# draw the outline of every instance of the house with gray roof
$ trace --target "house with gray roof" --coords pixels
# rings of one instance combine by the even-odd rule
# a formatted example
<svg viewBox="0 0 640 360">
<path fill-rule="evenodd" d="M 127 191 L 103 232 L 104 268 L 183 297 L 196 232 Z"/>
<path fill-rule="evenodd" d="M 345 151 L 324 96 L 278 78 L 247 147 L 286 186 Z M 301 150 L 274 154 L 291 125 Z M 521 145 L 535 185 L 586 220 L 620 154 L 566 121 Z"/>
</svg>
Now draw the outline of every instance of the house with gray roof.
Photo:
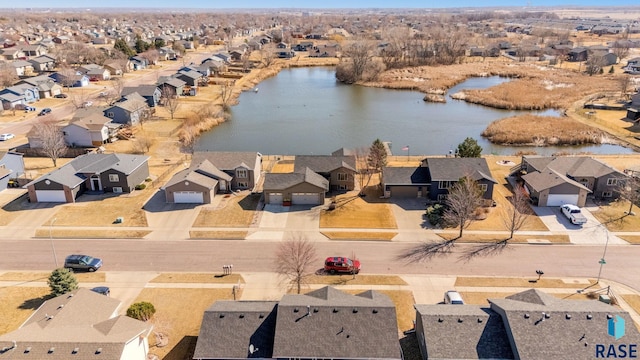
<svg viewBox="0 0 640 360">
<path fill-rule="evenodd" d="M 207 160 L 217 169 L 229 175 L 232 179 L 225 178 L 221 176 L 217 178 L 219 182 L 219 191 L 226 192 L 240 190 L 253 190 L 256 186 L 261 178 L 262 162 L 262 154 L 255 152 L 229 152 L 207 151 L 202 151 L 193 153 L 192 160 L 192 164 L 198 164 L 205 160 Z"/>
<path fill-rule="evenodd" d="M 6 189 L 8 185 L 8 181 L 11 179 L 16 179 L 20 177 L 24 177 L 25 173 L 25 167 L 23 158 L 23 154 L 14 151 L 0 150 L 0 170 L 2 171 L 2 175 L 0 175 L 0 191 Z"/>
<path fill-rule="evenodd" d="M 46 75 L 40 75 L 27 78 L 21 80 L 16 84 L 28 84 L 37 88 L 39 92 L 39 99 L 49 98 L 62 93 L 62 86 Z"/>
<path fill-rule="evenodd" d="M 186 203 L 209 204 L 221 188 L 227 191 L 233 178 L 232 176 L 216 167 L 208 159 L 204 159 L 197 162 L 192 162 L 190 167 L 175 174 L 162 188 L 165 192 L 166 203 Z"/>
<path fill-rule="evenodd" d="M 383 193 L 385 197 L 404 198 L 415 198 L 426 197 L 428 194 L 428 189 L 431 183 L 429 168 L 421 166 L 419 167 L 383 167 L 382 174 Z"/>
<path fill-rule="evenodd" d="M 35 71 L 42 72 L 53 71 L 55 67 L 55 57 L 48 55 L 40 55 L 42 56 L 35 57 L 28 60 L 32 65 Z"/>
<path fill-rule="evenodd" d="M 159 88 L 155 85 L 138 85 L 140 86 L 128 87 L 124 87 L 121 93 L 122 96 L 126 96 L 133 93 L 137 93 L 144 98 L 145 98 L 149 107 L 155 107 L 160 101 L 162 94 Z"/>
<path fill-rule="evenodd" d="M 537 199 L 538 206 L 559 206 L 566 203 L 584 207 L 588 193 L 598 198 L 617 198 L 619 194 L 619 187 L 626 181 L 627 175 L 591 157 L 582 156 L 576 157 L 557 157 L 523 156 L 521 164 L 515 169 L 522 177 L 525 182 L 525 186 L 532 196 Z"/>
<path fill-rule="evenodd" d="M 326 193 L 329 189 L 329 180 L 319 174 L 308 168 L 303 168 L 291 173 L 266 173 L 263 186 L 264 200 L 265 204 L 282 205 L 319 205 L 324 204 Z"/>
<path fill-rule="evenodd" d="M 267 301 L 218 301 L 205 312 L 193 359 L 239 359 L 262 358 L 295 359 L 402 359 L 397 327 L 396 310 L 393 302 L 384 294 L 371 290 L 352 295 L 328 286 L 302 295 L 284 295 L 279 302 Z"/>
<path fill-rule="evenodd" d="M 32 181 L 26 185 L 30 202 L 75 202 L 76 198 L 85 192 L 100 192 L 127 193 L 131 192 L 149 176 L 148 156 L 123 154 L 104 154 L 90 153 L 79 156 L 63 166 Z"/>
<path fill-rule="evenodd" d="M 89 107 L 87 108 L 78 109 L 67 126 L 62 127 L 62 131 L 65 142 L 68 146 L 75 147 L 96 147 L 112 141 L 117 135 L 118 130 L 123 126 L 120 124 L 113 124 L 110 118 L 104 116 L 103 112 L 98 108 Z"/>
<path fill-rule="evenodd" d="M 184 88 L 187 83 L 180 79 L 173 77 L 161 77 L 157 83 L 157 87 L 161 90 L 162 96 L 166 96 L 175 97 L 183 95 Z"/>
<path fill-rule="evenodd" d="M 135 125 L 139 124 L 142 119 L 149 114 L 149 107 L 145 98 L 134 92 L 122 97 L 120 100 L 104 110 L 104 115 L 109 118 L 115 123 L 122 124 Z"/>
<path fill-rule="evenodd" d="M 355 177 L 357 173 L 356 166 L 356 159 L 354 155 L 297 155 L 294 161 L 294 172 L 298 172 L 308 168 L 326 178 L 329 182 L 330 190 L 343 190 L 347 191 L 354 190 L 356 182 Z"/>
<path fill-rule="evenodd" d="M 149 353 L 148 337 L 153 329 L 151 324 L 118 314 L 121 302 L 113 298 L 99 294 L 87 289 L 81 288 L 46 301 L 16 330 L 0 336 L 0 359 L 38 359 L 65 360 L 69 359 L 146 360 Z"/>
</svg>

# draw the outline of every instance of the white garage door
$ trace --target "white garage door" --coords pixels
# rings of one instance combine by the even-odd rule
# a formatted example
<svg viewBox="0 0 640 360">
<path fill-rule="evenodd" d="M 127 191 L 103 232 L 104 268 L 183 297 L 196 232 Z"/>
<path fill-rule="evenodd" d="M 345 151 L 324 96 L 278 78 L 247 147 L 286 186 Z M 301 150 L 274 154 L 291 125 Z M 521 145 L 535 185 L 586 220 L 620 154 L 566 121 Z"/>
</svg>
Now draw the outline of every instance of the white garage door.
<svg viewBox="0 0 640 360">
<path fill-rule="evenodd" d="M 174 202 L 177 203 L 203 203 L 203 193 L 201 192 L 174 192 Z"/>
<path fill-rule="evenodd" d="M 293 193 L 292 196 L 292 204 L 300 205 L 303 204 L 314 204 L 312 205 L 318 204 L 318 194 L 314 193 Z"/>
<path fill-rule="evenodd" d="M 39 202 L 66 202 L 66 200 L 65 195 L 63 190 L 36 190 L 36 195 L 38 203 Z"/>
<path fill-rule="evenodd" d="M 282 205 L 283 199 L 283 194 L 281 193 L 269 193 L 269 204 L 280 205 Z"/>
<path fill-rule="evenodd" d="M 577 204 L 579 199 L 579 195 L 575 194 L 549 194 L 547 202 L 547 206 L 560 206 L 566 204 L 578 205 Z"/>
</svg>

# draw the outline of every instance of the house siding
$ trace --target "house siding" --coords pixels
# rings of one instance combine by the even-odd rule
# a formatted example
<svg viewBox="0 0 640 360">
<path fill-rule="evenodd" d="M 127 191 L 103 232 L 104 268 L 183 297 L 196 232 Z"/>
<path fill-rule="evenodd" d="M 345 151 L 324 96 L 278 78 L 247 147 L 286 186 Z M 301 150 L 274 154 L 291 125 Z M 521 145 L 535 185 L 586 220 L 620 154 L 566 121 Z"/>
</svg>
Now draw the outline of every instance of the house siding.
<svg viewBox="0 0 640 360">
<path fill-rule="evenodd" d="M 324 197 L 325 191 L 311 184 L 307 183 L 300 183 L 302 184 L 295 185 L 287 189 L 283 190 L 264 189 L 265 203 L 269 203 L 270 200 L 269 193 L 283 193 L 283 201 L 291 201 L 293 193 L 318 193 L 318 204 L 322 204 L 324 201 Z"/>
<path fill-rule="evenodd" d="M 84 147 L 89 147 L 93 146 L 91 136 L 88 130 L 78 126 L 74 124 L 71 124 L 63 128 L 63 134 L 65 141 L 69 146 L 73 147 L 77 146 Z"/>
<path fill-rule="evenodd" d="M 333 171 L 329 174 L 330 190 L 339 190 L 342 185 L 348 190 L 354 190 L 355 186 L 355 180 L 354 173 L 352 170 L 344 168 L 340 168 Z M 347 174 L 346 180 L 339 180 L 339 174 Z"/>
<path fill-rule="evenodd" d="M 128 179 L 124 173 L 111 169 L 99 174 L 102 190 L 109 192 L 113 192 L 113 187 L 122 187 L 123 192 L 131 192 L 134 188 L 129 186 Z M 113 174 L 118 175 L 118 181 L 114 182 L 110 181 L 109 176 Z"/>
</svg>

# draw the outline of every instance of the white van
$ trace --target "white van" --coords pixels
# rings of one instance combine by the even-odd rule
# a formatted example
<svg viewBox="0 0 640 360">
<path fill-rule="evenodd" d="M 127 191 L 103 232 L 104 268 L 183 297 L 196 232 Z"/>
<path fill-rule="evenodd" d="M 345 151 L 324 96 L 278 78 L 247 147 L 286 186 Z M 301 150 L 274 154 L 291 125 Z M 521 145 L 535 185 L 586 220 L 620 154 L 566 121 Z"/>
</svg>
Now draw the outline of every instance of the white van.
<svg viewBox="0 0 640 360">
<path fill-rule="evenodd" d="M 444 293 L 444 303 L 446 304 L 461 305 L 465 304 L 460 294 L 456 291 L 451 290 Z"/>
</svg>

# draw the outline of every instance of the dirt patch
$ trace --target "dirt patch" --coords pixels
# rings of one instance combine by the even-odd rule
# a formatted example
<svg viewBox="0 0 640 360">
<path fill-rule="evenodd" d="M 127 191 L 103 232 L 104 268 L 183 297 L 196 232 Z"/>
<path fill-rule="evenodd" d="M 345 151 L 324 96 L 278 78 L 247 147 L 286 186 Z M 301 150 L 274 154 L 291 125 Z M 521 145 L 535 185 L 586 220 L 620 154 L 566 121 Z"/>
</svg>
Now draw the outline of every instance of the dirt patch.
<svg viewBox="0 0 640 360">
<path fill-rule="evenodd" d="M 0 275 L 0 281 L 12 281 L 35 282 L 47 282 L 50 273 L 42 272 L 7 272 Z M 104 272 L 88 272 L 86 273 L 76 273 L 74 274 L 78 282 L 106 282 L 106 276 Z"/>
<path fill-rule="evenodd" d="M 203 273 L 162 273 L 150 281 L 150 283 L 211 283 L 232 284 L 245 283 L 245 282 L 242 276 L 238 274 L 223 275 L 219 274 Z"/>
<path fill-rule="evenodd" d="M 48 287 L 15 287 L 6 287 L 0 288 L 0 315 L 0 335 L 16 330 L 19 326 L 23 324 L 44 301 L 48 299 L 50 291 Z"/>
<path fill-rule="evenodd" d="M 216 209 L 204 208 L 202 209 L 194 223 L 193 227 L 249 227 L 253 221 L 255 216 L 257 206 L 262 194 L 251 194 L 247 192 L 243 195 L 236 196 L 234 195 L 224 195 L 225 197 Z"/>
<path fill-rule="evenodd" d="M 541 240 L 551 243 L 570 243 L 570 239 L 568 235 L 513 235 L 515 236 L 507 241 L 510 243 L 522 243 L 541 242 Z M 456 242 L 463 243 L 496 243 L 507 239 L 508 236 L 504 235 L 488 234 L 466 234 L 464 232 L 462 238 L 456 240 Z M 458 232 L 452 233 L 436 234 L 444 240 L 452 240 L 458 237 Z"/>
<path fill-rule="evenodd" d="M 388 204 L 374 203 L 370 203 L 357 196 L 352 196 L 348 197 L 339 197 L 337 207 L 333 210 L 322 210 L 320 214 L 320 228 L 358 228 L 381 229 L 396 229 L 397 225 L 393 214 Z"/>
<path fill-rule="evenodd" d="M 248 236 L 248 231 L 190 231 L 189 233 L 191 239 L 205 239 L 228 240 L 243 240 Z"/>
<path fill-rule="evenodd" d="M 37 229 L 34 236 L 38 238 L 46 238 L 50 237 L 55 238 L 75 238 L 80 239 L 84 238 L 103 239 L 141 239 L 151 233 L 151 231 L 141 230 L 101 230 L 85 229 L 81 230 L 67 229 L 52 229 L 51 231 L 47 228 L 40 228 L 42 229 Z"/>
<path fill-rule="evenodd" d="M 580 289 L 586 287 L 584 283 L 570 283 L 566 282 L 561 279 L 547 279 L 543 278 L 537 281 L 531 281 L 537 279 L 537 277 L 532 277 L 531 279 L 521 278 L 497 277 L 493 278 L 477 277 L 457 277 L 455 284 L 456 287 L 518 287 L 541 288 L 573 288 Z M 588 284 L 596 284 L 595 280 L 590 279 Z M 596 286 L 593 290 L 600 288 Z"/>
<path fill-rule="evenodd" d="M 334 231 L 332 232 L 320 232 L 330 240 L 341 240 L 364 241 L 390 241 L 399 233 L 391 232 L 347 232 L 349 231 L 341 232 Z"/>
<path fill-rule="evenodd" d="M 344 285 L 408 285 L 403 279 L 398 276 L 376 275 L 356 275 L 355 278 L 351 275 L 313 275 L 308 278 L 306 282 L 310 284 Z"/>
</svg>

